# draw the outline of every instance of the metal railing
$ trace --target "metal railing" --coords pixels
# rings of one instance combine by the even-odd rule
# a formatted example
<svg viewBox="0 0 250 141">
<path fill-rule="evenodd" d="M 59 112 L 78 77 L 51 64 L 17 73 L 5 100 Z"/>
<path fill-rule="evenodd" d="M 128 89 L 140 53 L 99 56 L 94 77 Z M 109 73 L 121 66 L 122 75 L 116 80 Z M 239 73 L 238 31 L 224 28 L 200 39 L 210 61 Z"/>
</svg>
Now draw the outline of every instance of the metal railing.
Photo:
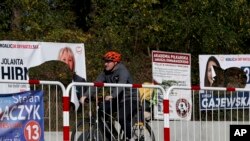
<svg viewBox="0 0 250 141">
<path fill-rule="evenodd" d="M 234 124 L 250 124 L 250 102 L 249 95 L 250 89 L 234 88 L 203 87 L 201 89 L 199 86 L 187 87 L 175 86 L 171 86 L 167 91 L 167 95 L 171 95 L 172 92 L 176 90 L 184 90 L 191 91 L 192 99 L 191 110 L 192 114 L 191 120 L 170 120 L 170 140 L 189 141 L 228 141 L 230 136 L 230 126 Z"/>
<path fill-rule="evenodd" d="M 112 91 L 115 91 L 119 89 L 122 89 L 122 93 L 125 93 L 125 95 L 130 95 L 130 100 L 132 95 L 136 95 L 138 101 L 144 106 L 145 106 L 145 99 L 143 100 L 140 99 L 140 95 L 139 90 L 141 88 L 146 88 L 153 89 L 157 91 L 161 91 L 162 94 L 166 94 L 164 90 L 161 86 L 157 85 L 135 84 L 128 84 L 94 83 L 81 83 L 73 82 L 67 87 L 66 92 L 70 94 L 73 87 L 77 87 L 82 90 L 80 95 L 83 95 L 83 93 L 88 93 L 87 97 L 94 96 L 96 97 L 101 96 L 101 97 L 107 96 L 111 95 Z M 94 106 L 97 102 L 89 101 L 89 103 L 82 104 L 79 109 L 75 111 L 75 114 L 70 114 L 70 123 L 75 123 L 71 125 L 71 131 L 75 131 L 74 132 L 71 136 L 72 139 L 72 135 L 76 141 L 76 137 L 80 136 L 80 138 L 87 139 L 83 137 L 82 133 L 91 127 L 92 126 L 88 127 L 85 126 L 92 124 L 96 124 L 94 123 L 87 123 L 91 121 L 89 117 L 95 117 L 95 121 L 100 113 L 101 112 L 96 112 L 100 109 Z M 143 110 L 143 121 L 147 120 L 147 123 L 144 123 L 149 125 L 151 129 L 150 133 L 151 131 L 154 135 L 156 141 L 165 139 L 163 138 L 168 138 L 168 130 L 169 132 L 168 124 L 169 126 L 168 119 L 168 108 L 167 108 L 163 111 L 167 112 L 163 115 L 165 116 L 163 121 L 154 119 L 153 112 L 153 108 L 149 108 L 146 112 L 144 108 Z M 117 115 L 116 116 L 119 120 L 119 108 L 116 104 L 117 107 L 111 107 L 111 111 L 117 109 Z M 129 102 L 124 105 L 123 106 L 129 109 L 133 107 L 131 102 Z M 102 130 L 101 134 L 106 135 L 108 131 Z M 149 113 L 148 119 L 145 119 L 145 112 Z M 95 131 L 90 129 L 89 133 L 94 134 Z M 139 104 L 136 104 L 137 109 L 136 113 L 139 113 L 138 108 Z M 168 101 L 164 101 L 166 107 L 168 105 Z M 75 124 L 79 123 L 80 121 L 83 126 L 82 126 Z M 163 130 L 162 126 L 164 122 L 164 127 L 167 127 Z M 144 137 L 145 140 L 149 139 L 149 137 Z M 106 101 L 102 98 L 101 101 L 102 102 Z M 119 126 L 119 122 L 116 128 L 120 127 Z M 132 115 L 129 115 L 132 117 L 129 119 L 133 119 Z M 84 133 L 85 136 L 87 136 L 87 133 Z M 86 89 L 90 91 L 85 92 Z M 112 128 L 111 128 L 111 130 L 117 130 Z M 124 96 L 122 99 L 126 99 Z M 88 136 L 92 137 L 92 135 Z M 117 133 L 120 134 L 120 132 Z M 146 132 L 145 130 L 144 133 Z M 78 136 L 76 135 L 79 134 Z"/>
</svg>

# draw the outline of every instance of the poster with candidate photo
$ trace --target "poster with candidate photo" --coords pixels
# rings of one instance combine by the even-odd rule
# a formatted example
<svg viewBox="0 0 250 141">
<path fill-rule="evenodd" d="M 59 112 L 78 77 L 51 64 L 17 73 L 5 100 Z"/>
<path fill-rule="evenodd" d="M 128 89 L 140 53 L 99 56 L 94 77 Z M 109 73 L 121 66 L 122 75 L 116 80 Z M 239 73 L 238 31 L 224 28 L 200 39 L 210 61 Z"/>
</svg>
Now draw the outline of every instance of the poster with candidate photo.
<svg viewBox="0 0 250 141">
<path fill-rule="evenodd" d="M 43 42 L 19 41 L 0 41 L 0 80 L 28 80 L 28 68 L 36 66 L 41 64 L 46 61 L 53 60 L 60 60 L 60 53 L 66 49 L 67 51 L 72 53 L 74 64 L 74 68 L 72 68 L 75 73 L 81 77 L 86 78 L 85 52 L 84 48 L 84 44 L 78 43 L 65 43 Z M 0 83 L 1 93 L 16 92 L 24 91 L 29 89 L 27 85 L 17 84 L 4 84 Z"/>
<path fill-rule="evenodd" d="M 29 80 L 28 75 L 28 69 L 32 67 L 40 65 L 46 61 L 55 60 L 59 60 L 65 62 L 69 67 L 72 72 L 74 72 L 74 76 L 71 81 L 82 82 L 86 77 L 85 52 L 84 43 L 66 43 L 44 42 L 22 41 L 0 41 L 0 81 L 11 80 Z M 1 93 L 13 93 L 25 91 L 29 90 L 29 84 L 4 83 L 0 83 L 0 87 Z M 77 90 L 73 87 L 72 92 L 73 96 L 71 96 L 71 102 L 75 103 L 75 106 L 78 107 L 79 103 L 76 96 L 76 92 Z"/>
<path fill-rule="evenodd" d="M 249 83 L 250 83 L 249 77 L 250 73 L 250 55 L 243 54 L 245 55 L 199 55 L 200 82 L 200 87 L 215 87 L 234 88 L 249 89 L 250 87 Z M 207 110 L 230 109 L 245 109 L 249 108 L 250 102 L 249 96 L 249 92 L 244 91 L 237 91 L 232 93 L 228 93 L 216 91 L 209 91 L 201 90 L 199 98 L 200 102 L 200 110 Z"/>
<path fill-rule="evenodd" d="M 199 55 L 199 59 L 200 85 L 202 87 L 225 87 L 244 88 L 250 88 L 250 78 L 249 80 L 250 74 L 250 55 L 245 54 L 243 55 Z"/>
</svg>

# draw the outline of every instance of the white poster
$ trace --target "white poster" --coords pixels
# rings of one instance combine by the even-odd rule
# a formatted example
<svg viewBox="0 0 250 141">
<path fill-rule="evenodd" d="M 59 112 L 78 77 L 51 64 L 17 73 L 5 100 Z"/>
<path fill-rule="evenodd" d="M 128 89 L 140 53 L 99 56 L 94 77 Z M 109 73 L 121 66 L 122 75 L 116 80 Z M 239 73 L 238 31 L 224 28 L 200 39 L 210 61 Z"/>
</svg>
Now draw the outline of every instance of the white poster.
<svg viewBox="0 0 250 141">
<path fill-rule="evenodd" d="M 166 90 L 171 86 L 175 85 L 178 86 L 191 86 L 191 54 L 159 51 L 152 51 L 152 67 L 153 79 L 157 84 L 161 84 Z M 191 99 L 191 91 L 189 90 L 175 90 L 169 95 L 170 105 L 170 119 L 180 120 L 190 120 L 191 118 L 191 109 L 192 104 Z M 163 95 L 159 93 L 158 94 L 158 102 L 154 109 L 154 114 L 156 119 L 163 119 L 163 109 L 162 105 Z"/>
<path fill-rule="evenodd" d="M 0 80 L 28 80 L 28 68 L 36 66 L 41 64 L 46 61 L 53 60 L 59 60 L 63 61 L 68 64 L 70 68 L 76 74 L 73 78 L 80 82 L 79 80 L 86 79 L 85 53 L 84 44 L 80 43 L 65 43 L 43 42 L 19 41 L 0 41 Z M 29 85 L 23 84 L 6 84 L 0 83 L 0 93 L 11 93 L 29 90 Z M 71 97 L 72 102 L 76 100 L 76 94 Z"/>
<path fill-rule="evenodd" d="M 203 87 L 227 87 L 246 88 L 250 88 L 250 78 L 249 80 L 250 72 L 250 55 L 246 54 L 242 55 L 199 55 L 199 62 L 200 82 L 200 86 Z"/>
</svg>

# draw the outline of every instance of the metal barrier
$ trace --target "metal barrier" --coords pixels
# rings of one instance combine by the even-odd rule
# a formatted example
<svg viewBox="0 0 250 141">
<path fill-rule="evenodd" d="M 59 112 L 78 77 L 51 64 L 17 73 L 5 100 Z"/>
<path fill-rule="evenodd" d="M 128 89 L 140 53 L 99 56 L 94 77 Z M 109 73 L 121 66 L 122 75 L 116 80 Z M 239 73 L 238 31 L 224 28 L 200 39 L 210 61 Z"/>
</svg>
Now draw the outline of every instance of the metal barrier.
<svg viewBox="0 0 250 141">
<path fill-rule="evenodd" d="M 91 140 L 95 138 L 98 140 L 102 138 L 107 139 L 105 138 L 110 138 L 114 139 L 121 140 L 127 137 L 121 129 L 121 124 L 124 124 L 126 130 L 126 123 L 130 123 L 131 133 L 132 137 L 138 139 L 137 135 L 144 133 L 143 134 L 143 140 L 149 140 L 151 141 L 155 139 L 156 141 L 165 140 L 165 141 L 169 140 L 169 103 L 166 96 L 165 91 L 161 86 L 157 85 L 135 84 L 128 84 L 94 83 L 83 83 L 73 82 L 67 87 L 66 91 L 67 95 L 71 93 L 72 88 L 76 88 L 82 92 L 81 95 L 88 93 L 88 103 L 81 104 L 79 109 L 71 112 L 70 117 L 71 140 Z M 151 107 L 147 109 L 146 103 L 145 99 L 139 100 L 139 88 L 146 88 L 153 89 L 159 91 L 163 94 L 165 98 L 163 102 L 164 106 L 164 121 L 156 120 L 154 119 L 152 114 L 153 112 Z M 124 97 L 120 99 L 126 99 L 124 95 L 130 95 L 129 102 L 123 101 L 122 103 L 123 105 L 116 104 L 110 107 L 111 113 L 105 112 L 104 114 L 100 108 L 104 110 L 107 104 L 103 104 L 106 96 L 110 96 L 113 91 L 118 91 L 121 89 Z M 131 118 L 127 118 L 123 123 L 118 121 L 123 118 L 120 117 L 122 108 L 118 106 L 127 107 L 123 109 L 130 109 L 132 112 L 133 107 L 137 107 L 135 113 L 137 114 L 129 115 Z M 143 126 L 143 132 L 137 131 L 139 130 L 134 131 L 135 126 Z M 135 104 L 132 100 L 132 94 L 136 96 L 137 101 L 141 101 Z M 90 95 L 95 96 L 94 101 L 91 100 Z M 115 109 L 117 109 L 115 114 L 111 114 Z M 114 99 L 111 104 L 116 102 L 115 101 Z M 111 138 L 109 135 L 111 132 Z M 117 103 L 121 103 L 120 102 L 116 101 Z M 142 114 L 140 116 L 141 110 Z M 154 139 L 151 137 L 154 136 Z M 115 93 L 118 94 L 118 92 Z"/>
<path fill-rule="evenodd" d="M 167 91 L 167 96 L 171 94 L 174 90 L 184 90 L 191 91 L 192 97 L 192 106 L 191 104 L 192 115 L 191 120 L 171 120 L 170 123 L 170 140 L 173 141 L 209 141 L 228 141 L 230 136 L 230 126 L 235 124 L 237 125 L 246 124 L 250 125 L 250 100 L 249 95 L 250 89 L 234 88 L 205 87 L 201 88 L 199 86 L 187 87 L 175 86 L 171 86 Z"/>
<path fill-rule="evenodd" d="M 1 80 L 0 83 L 2 83 L 12 85 L 20 84 L 27 85 L 29 84 L 31 90 L 35 90 L 40 89 L 44 91 L 44 115 L 45 115 L 44 119 L 45 125 L 44 124 L 45 132 L 45 140 L 53 140 L 62 141 L 60 140 L 68 141 L 69 139 L 69 97 L 68 93 L 65 92 L 65 88 L 62 83 L 55 81 L 46 81 L 32 80 L 26 81 L 6 80 L 8 81 Z"/>
<path fill-rule="evenodd" d="M 159 85 L 136 84 L 120 84 L 98 83 L 81 83 L 73 82 L 65 89 L 62 83 L 54 81 L 40 81 L 36 80 L 22 81 L 13 81 L 10 80 L 6 81 L 0 81 L 0 83 L 11 84 L 29 84 L 32 89 L 40 89 L 44 90 L 46 98 L 45 99 L 45 140 L 62 140 L 67 141 L 72 139 L 72 132 L 70 138 L 70 132 L 74 131 L 76 135 L 87 131 L 85 127 L 79 128 L 76 123 L 83 122 L 82 125 L 92 125 L 88 127 L 91 129 L 93 124 L 99 127 L 98 122 L 85 119 L 90 119 L 93 117 L 98 117 L 98 107 L 93 106 L 97 103 L 91 101 L 87 104 L 81 105 L 80 110 L 69 112 L 72 108 L 70 108 L 69 98 L 72 88 L 77 87 L 82 89 L 82 95 L 84 90 L 90 88 L 95 91 L 94 95 L 99 96 L 104 96 L 109 95 L 114 90 L 122 89 L 132 95 L 134 89 L 138 100 L 139 98 L 139 88 L 147 88 L 157 90 L 164 95 L 163 105 L 164 121 L 154 119 L 152 108 L 147 110 L 138 106 L 145 107 L 147 102 L 143 100 L 136 104 L 137 114 L 142 110 L 142 116 L 136 116 L 137 119 L 134 125 L 141 126 L 142 124 L 146 130 L 150 129 L 149 135 L 144 137 L 146 141 L 153 133 L 156 141 L 164 140 L 165 141 L 175 140 L 182 141 L 199 141 L 203 140 L 208 141 L 228 141 L 229 139 L 230 130 L 229 126 L 232 125 L 250 124 L 250 97 L 249 95 L 250 89 L 234 88 L 205 87 L 201 88 L 197 86 L 189 87 L 173 86 L 168 89 L 167 92 Z M 192 97 L 192 102 L 191 107 L 192 113 L 191 120 L 170 120 L 169 109 L 169 96 L 173 91 L 178 89 L 191 91 Z M 88 135 L 91 137 L 99 137 L 92 134 L 96 130 L 90 130 Z M 116 130 L 121 128 L 118 122 L 113 129 L 112 127 L 111 130 Z M 146 117 L 145 112 L 151 113 L 150 116 Z M 130 108 L 132 103 L 127 103 L 130 105 L 123 105 Z M 133 133 L 136 134 L 140 134 L 140 130 Z M 118 135 L 125 134 L 121 132 L 118 132 Z M 151 128 L 146 128 L 146 124 Z M 102 134 L 106 135 L 104 130 Z"/>
</svg>

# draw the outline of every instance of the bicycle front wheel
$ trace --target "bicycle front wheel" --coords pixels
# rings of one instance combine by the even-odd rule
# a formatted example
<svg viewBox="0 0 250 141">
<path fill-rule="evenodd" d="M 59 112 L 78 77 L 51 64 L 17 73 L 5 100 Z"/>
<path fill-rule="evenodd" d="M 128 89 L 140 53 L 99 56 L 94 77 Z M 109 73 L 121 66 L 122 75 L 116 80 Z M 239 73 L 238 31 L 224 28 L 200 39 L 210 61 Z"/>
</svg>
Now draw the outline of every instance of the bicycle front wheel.
<svg viewBox="0 0 250 141">
<path fill-rule="evenodd" d="M 81 121 L 78 123 L 76 129 L 73 130 L 71 136 L 71 141 L 104 141 L 104 138 L 102 130 L 100 128 L 99 129 L 95 123 L 90 123 L 89 120 L 85 121 L 84 123 Z"/>
<path fill-rule="evenodd" d="M 155 137 L 153 132 L 150 126 L 147 122 L 144 122 L 136 120 L 137 117 L 133 117 L 135 118 L 134 121 L 132 129 L 132 137 L 137 141 L 155 141 Z"/>
<path fill-rule="evenodd" d="M 77 126 L 73 129 L 71 136 L 71 141 L 83 141 L 88 140 L 88 139 L 90 135 L 90 130 L 92 127 L 90 126 L 92 126 L 89 121 L 90 120 L 86 121 L 83 124 L 83 121 L 78 122 Z"/>
</svg>

